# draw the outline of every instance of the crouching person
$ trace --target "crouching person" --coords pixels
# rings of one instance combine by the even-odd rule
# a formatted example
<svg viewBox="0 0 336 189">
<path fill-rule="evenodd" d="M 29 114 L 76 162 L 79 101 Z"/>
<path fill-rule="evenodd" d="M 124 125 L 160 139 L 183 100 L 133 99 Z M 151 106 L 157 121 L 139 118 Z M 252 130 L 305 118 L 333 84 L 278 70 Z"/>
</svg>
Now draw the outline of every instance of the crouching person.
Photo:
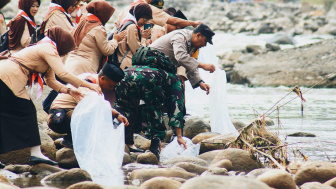
<svg viewBox="0 0 336 189">
<path fill-rule="evenodd" d="M 64 147 L 73 148 L 72 144 L 72 140 L 70 124 L 73 111 L 80 99 L 76 99 L 71 96 L 67 94 L 59 94 L 53 102 L 49 111 L 48 125 L 50 129 L 57 133 L 65 134 L 64 139 L 61 143 Z M 118 67 L 114 65 L 110 64 L 105 64 L 103 68 L 98 74 L 86 73 L 77 76 L 89 82 L 97 84 L 101 87 L 103 94 L 107 94 L 112 91 L 115 87 L 124 77 L 124 72 Z M 117 110 L 112 109 L 112 116 L 117 119 L 120 123 L 124 123 L 128 127 L 128 120 L 122 115 L 116 111 Z M 79 88 L 80 92 L 87 91 L 85 88 Z M 72 85 L 67 89 L 72 91 Z"/>
<path fill-rule="evenodd" d="M 169 61 L 168 57 L 154 57 L 158 55 L 165 55 L 162 53 L 146 47 L 141 47 L 133 57 L 132 66 L 125 70 L 125 77 L 116 88 L 116 95 L 115 108 L 121 113 L 126 116 L 130 123 L 129 127 L 125 127 L 125 143 L 129 146 L 134 144 L 133 134 L 133 130 L 139 130 L 139 128 L 134 128 L 137 120 L 135 120 L 139 106 L 142 106 L 142 116 L 147 122 L 147 129 L 146 133 L 147 137 L 151 139 L 150 151 L 156 155 L 159 161 L 160 145 L 160 140 L 164 140 L 166 136 L 165 132 L 166 128 L 163 121 L 163 108 L 168 108 L 169 126 L 175 128 L 178 142 L 186 147 L 186 143 L 182 137 L 182 129 L 184 125 L 184 111 L 185 107 L 183 102 L 184 98 L 183 90 L 183 85 L 176 75 L 176 69 L 173 64 Z M 169 62 L 173 69 L 164 69 L 158 61 L 150 61 L 155 59 L 160 60 L 164 59 Z M 147 56 L 142 56 L 143 54 L 147 54 Z"/>
</svg>

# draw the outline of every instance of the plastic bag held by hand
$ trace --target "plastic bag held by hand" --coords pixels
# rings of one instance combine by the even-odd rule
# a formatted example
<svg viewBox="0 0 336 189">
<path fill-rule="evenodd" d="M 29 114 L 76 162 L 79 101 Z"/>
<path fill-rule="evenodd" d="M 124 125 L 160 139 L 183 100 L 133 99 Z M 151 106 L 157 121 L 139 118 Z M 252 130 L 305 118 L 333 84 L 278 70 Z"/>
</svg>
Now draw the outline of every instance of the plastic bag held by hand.
<svg viewBox="0 0 336 189">
<path fill-rule="evenodd" d="M 188 156 L 195 157 L 199 155 L 200 148 L 200 144 L 193 144 L 191 140 L 188 138 L 184 137 L 182 138 L 186 141 L 187 147 L 187 149 L 185 149 L 183 145 L 179 145 L 177 141 L 177 137 L 175 137 L 172 142 L 171 142 L 161 151 L 160 158 L 162 162 L 163 162 L 173 157 L 180 156 Z"/>
<path fill-rule="evenodd" d="M 121 168 L 124 154 L 124 128 L 122 123 L 118 127 L 114 127 L 112 120 L 111 104 L 103 98 L 105 96 L 99 96 L 97 93 L 91 92 L 84 97 L 78 104 L 74 110 L 71 121 L 71 130 L 75 155 L 81 169 L 88 171 L 92 178 L 93 182 L 106 186 L 123 185 L 123 173 L 120 168 Z"/>
</svg>

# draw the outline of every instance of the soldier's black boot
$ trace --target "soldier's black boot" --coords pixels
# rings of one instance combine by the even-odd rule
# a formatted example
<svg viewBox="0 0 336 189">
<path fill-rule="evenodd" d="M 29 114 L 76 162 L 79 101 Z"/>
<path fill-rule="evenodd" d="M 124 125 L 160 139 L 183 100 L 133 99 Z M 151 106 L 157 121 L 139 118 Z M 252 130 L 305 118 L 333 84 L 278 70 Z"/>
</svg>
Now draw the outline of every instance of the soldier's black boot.
<svg viewBox="0 0 336 189">
<path fill-rule="evenodd" d="M 160 158 L 160 139 L 157 137 L 155 137 L 151 139 L 151 143 L 150 148 L 149 150 L 156 155 L 156 156 L 159 162 Z"/>
</svg>

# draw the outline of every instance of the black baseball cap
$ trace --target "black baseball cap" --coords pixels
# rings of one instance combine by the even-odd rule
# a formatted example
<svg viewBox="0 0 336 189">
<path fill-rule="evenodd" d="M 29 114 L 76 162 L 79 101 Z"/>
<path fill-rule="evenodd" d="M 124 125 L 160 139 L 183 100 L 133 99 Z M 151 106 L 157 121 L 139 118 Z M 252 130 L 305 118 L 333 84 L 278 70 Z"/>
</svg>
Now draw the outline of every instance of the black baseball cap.
<svg viewBox="0 0 336 189">
<path fill-rule="evenodd" d="M 103 74 L 110 79 L 116 82 L 120 82 L 124 77 L 125 75 L 122 69 L 121 68 L 116 66 L 116 65 L 109 63 L 105 63 L 105 64 L 102 69 Z"/>
<path fill-rule="evenodd" d="M 160 9 L 163 9 L 164 1 L 165 0 L 151 0 L 150 4 Z"/>
<path fill-rule="evenodd" d="M 207 38 L 207 42 L 211 44 L 213 44 L 212 39 L 212 38 L 215 34 L 208 26 L 202 23 L 200 23 L 194 30 L 193 32 L 196 33 L 200 33 Z"/>
</svg>

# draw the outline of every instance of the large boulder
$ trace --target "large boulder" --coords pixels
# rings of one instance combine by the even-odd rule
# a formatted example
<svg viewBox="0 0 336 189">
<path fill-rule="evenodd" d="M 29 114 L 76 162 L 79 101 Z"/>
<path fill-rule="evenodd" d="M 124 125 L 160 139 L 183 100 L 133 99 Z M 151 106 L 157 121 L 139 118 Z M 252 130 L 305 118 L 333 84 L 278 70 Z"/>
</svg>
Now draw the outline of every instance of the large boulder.
<svg viewBox="0 0 336 189">
<path fill-rule="evenodd" d="M 25 165 L 13 164 L 15 165 L 11 164 L 9 165 L 8 165 L 3 169 L 10 171 L 14 173 L 19 174 L 26 172 L 28 172 L 31 167 L 30 165 Z"/>
<path fill-rule="evenodd" d="M 73 149 L 67 148 L 63 148 L 57 151 L 56 156 L 56 160 L 59 164 L 59 167 L 68 169 L 73 168 L 79 168 L 79 166 Z"/>
<path fill-rule="evenodd" d="M 202 159 L 195 157 L 180 156 L 176 156 L 176 157 L 171 158 L 164 162 L 163 164 L 169 167 L 173 166 L 178 163 L 182 162 L 186 162 L 191 163 L 202 166 L 208 166 L 209 164 L 208 162 Z"/>
<path fill-rule="evenodd" d="M 238 131 L 241 131 L 242 129 L 248 125 L 248 124 L 239 120 L 233 119 L 231 119 L 232 122 L 235 127 Z"/>
<path fill-rule="evenodd" d="M 15 186 L 15 185 L 3 183 L 0 182 L 0 188 L 3 189 L 20 189 L 20 187 Z"/>
<path fill-rule="evenodd" d="M 29 163 L 30 155 L 30 148 L 27 148 L 23 149 L 10 152 L 4 154 L 0 154 L 0 160 L 2 163 L 9 164 L 27 164 Z M 40 130 L 41 147 L 43 154 L 49 157 L 50 159 L 55 160 L 56 148 L 54 144 L 54 142 L 51 137 L 42 131 Z"/>
<path fill-rule="evenodd" d="M 146 150 L 149 149 L 151 143 L 152 142 L 141 135 L 139 134 L 134 134 L 134 145 L 138 148 Z"/>
<path fill-rule="evenodd" d="M 190 173 L 189 172 L 175 169 L 167 168 L 160 168 L 156 169 L 138 169 L 131 172 L 130 176 L 131 180 L 133 180 L 137 179 L 143 181 L 145 181 L 158 176 L 169 177 L 177 177 L 185 179 L 189 179 L 196 176 L 196 174 Z"/>
<path fill-rule="evenodd" d="M 48 176 L 42 179 L 41 182 L 52 183 L 63 182 L 67 182 L 68 184 L 72 184 L 84 181 L 92 181 L 92 180 L 89 173 L 86 171 L 78 168 L 74 168 L 74 169 L 67 170 L 55 173 Z"/>
<path fill-rule="evenodd" d="M 36 175 L 40 177 L 44 177 L 52 174 L 58 172 L 63 171 L 65 170 L 55 166 L 53 166 L 46 164 L 40 163 L 42 164 L 38 164 L 31 167 L 29 171 L 32 175 Z"/>
<path fill-rule="evenodd" d="M 216 136 L 203 140 L 201 143 L 200 149 L 200 153 L 204 153 L 209 151 L 221 149 L 225 149 L 228 148 L 228 143 L 232 142 L 232 141 L 236 140 L 237 137 L 235 135 L 231 134 L 225 134 L 217 136 Z"/>
<path fill-rule="evenodd" d="M 201 176 L 212 175 L 229 175 L 227 169 L 218 167 L 210 167 L 209 169 L 204 172 L 203 172 Z"/>
<path fill-rule="evenodd" d="M 295 179 L 296 184 L 300 186 L 301 185 L 307 182 L 312 182 L 316 181 L 322 183 L 323 183 L 335 177 L 336 177 L 336 164 L 330 162 L 326 162 L 316 161 L 318 162 L 313 162 L 305 164 L 295 175 Z"/>
<path fill-rule="evenodd" d="M 218 162 L 211 165 L 210 167 L 213 167 L 224 168 L 229 171 L 232 170 L 233 166 L 231 161 L 226 159 L 222 159 L 224 160 L 221 160 Z"/>
<path fill-rule="evenodd" d="M 216 155 L 223 151 L 224 150 L 214 150 L 212 151 L 206 152 L 201 154 L 198 156 L 197 157 L 206 161 L 210 164 L 212 162 Z"/>
<path fill-rule="evenodd" d="M 185 123 L 185 125 L 183 131 L 183 135 L 191 139 L 200 133 L 209 132 L 211 131 L 211 128 L 209 123 L 205 122 L 202 118 L 195 116 L 190 116 L 192 117 L 188 117 Z"/>
<path fill-rule="evenodd" d="M 336 188 L 336 177 L 332 179 L 331 179 L 324 183 L 326 185 L 331 186 L 335 188 Z"/>
<path fill-rule="evenodd" d="M 271 168 L 257 168 L 259 169 L 255 169 L 251 171 L 246 175 L 247 177 L 256 178 L 261 175 L 265 173 L 266 173 L 266 172 L 271 170 Z"/>
<path fill-rule="evenodd" d="M 243 171 L 248 172 L 254 169 L 263 167 L 257 161 L 253 159 L 252 160 L 250 153 L 244 150 L 235 148 L 229 148 L 231 149 L 226 149 L 221 152 L 216 156 L 212 162 L 212 164 L 214 164 L 224 159 L 227 159 L 231 161 L 232 163 L 233 169 L 231 170 L 238 171 Z"/>
<path fill-rule="evenodd" d="M 295 45 L 296 43 L 294 39 L 292 39 L 294 38 L 285 33 L 278 33 L 276 34 L 275 35 L 266 41 L 269 43 L 285 44 Z"/>
<path fill-rule="evenodd" d="M 304 189 L 334 189 L 334 187 L 319 183 L 320 182 L 309 182 L 304 184 L 299 188 Z"/>
<path fill-rule="evenodd" d="M 189 180 L 184 183 L 180 188 L 181 189 L 241 189 L 245 188 L 252 189 L 269 189 L 269 188 L 265 183 L 249 178 L 242 177 L 222 176 L 215 175 L 211 176 L 206 176 L 196 177 Z"/>
<path fill-rule="evenodd" d="M 67 189 L 104 189 L 104 187 L 98 184 L 94 183 L 91 181 L 84 181 L 82 182 L 76 183 L 68 187 Z"/>
<path fill-rule="evenodd" d="M 141 188 L 152 189 L 179 189 L 182 184 L 182 183 L 179 182 L 169 178 L 161 177 L 156 177 L 154 178 L 153 178 L 144 182 L 145 183 L 141 184 Z"/>
<path fill-rule="evenodd" d="M 132 160 L 129 154 L 125 152 L 124 155 L 122 165 L 126 165 L 127 164 L 132 163 Z"/>
<path fill-rule="evenodd" d="M 257 177 L 257 180 L 261 181 L 265 183 L 269 186 L 273 188 L 280 189 L 296 189 L 296 185 L 291 174 L 285 171 L 277 169 L 274 169 L 270 170 Z"/>
<path fill-rule="evenodd" d="M 137 156 L 137 162 L 143 164 L 153 164 L 157 165 L 159 162 L 156 156 L 151 152 L 148 152 L 140 154 Z"/>
<path fill-rule="evenodd" d="M 211 138 L 215 136 L 221 135 L 219 133 L 211 132 L 204 132 L 206 133 L 201 133 L 192 138 L 192 142 L 195 144 L 196 144 L 206 139 Z"/>
<path fill-rule="evenodd" d="M 209 169 L 206 167 L 197 165 L 192 163 L 185 162 L 181 162 L 174 165 L 174 167 L 178 167 L 184 169 L 185 171 L 200 175 L 201 174 L 205 171 Z"/>
</svg>

